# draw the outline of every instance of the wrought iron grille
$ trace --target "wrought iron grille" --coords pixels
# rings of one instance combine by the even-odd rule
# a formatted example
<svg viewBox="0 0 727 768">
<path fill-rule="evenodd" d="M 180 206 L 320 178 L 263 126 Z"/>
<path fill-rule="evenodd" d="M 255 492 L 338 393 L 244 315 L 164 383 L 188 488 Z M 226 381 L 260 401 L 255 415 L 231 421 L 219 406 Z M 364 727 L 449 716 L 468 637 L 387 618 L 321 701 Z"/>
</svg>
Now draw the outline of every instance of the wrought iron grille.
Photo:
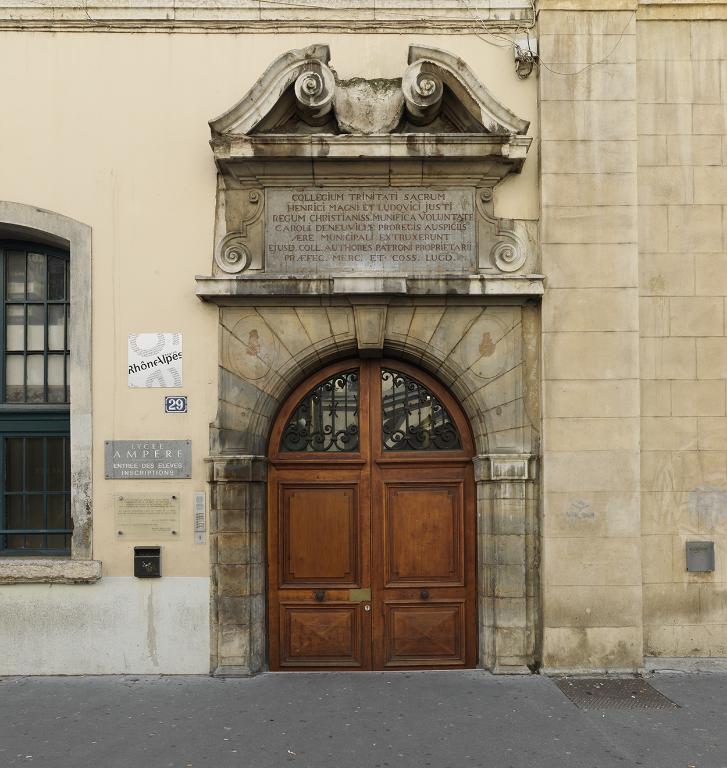
<svg viewBox="0 0 727 768">
<path fill-rule="evenodd" d="M 357 451 L 359 446 L 359 371 L 356 369 L 337 374 L 318 385 L 307 394 L 296 408 L 282 435 L 280 452 L 304 451 L 315 452 L 348 452 Z"/>
<path fill-rule="evenodd" d="M 461 448 L 460 435 L 449 413 L 435 396 L 421 383 L 399 372 L 381 368 L 382 394 L 382 442 L 385 451 L 427 450 L 451 450 Z"/>
<path fill-rule="evenodd" d="M 3 554 L 37 554 L 39 549 L 44 554 L 69 554 L 72 529 L 70 506 L 70 445 L 68 436 L 6 437 L 0 445 L 0 453 L 3 457 L 4 483 L 2 498 L 4 513 L 0 531 L 0 548 Z"/>
</svg>

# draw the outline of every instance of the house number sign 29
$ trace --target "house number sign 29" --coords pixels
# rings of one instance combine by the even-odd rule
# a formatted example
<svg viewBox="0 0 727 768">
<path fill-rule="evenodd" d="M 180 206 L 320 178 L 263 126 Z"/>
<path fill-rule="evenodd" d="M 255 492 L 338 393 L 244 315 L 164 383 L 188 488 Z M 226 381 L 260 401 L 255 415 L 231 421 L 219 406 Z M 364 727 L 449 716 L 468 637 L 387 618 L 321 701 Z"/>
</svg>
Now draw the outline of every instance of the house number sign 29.
<svg viewBox="0 0 727 768">
<path fill-rule="evenodd" d="M 187 413 L 187 396 L 165 396 L 165 413 Z"/>
</svg>

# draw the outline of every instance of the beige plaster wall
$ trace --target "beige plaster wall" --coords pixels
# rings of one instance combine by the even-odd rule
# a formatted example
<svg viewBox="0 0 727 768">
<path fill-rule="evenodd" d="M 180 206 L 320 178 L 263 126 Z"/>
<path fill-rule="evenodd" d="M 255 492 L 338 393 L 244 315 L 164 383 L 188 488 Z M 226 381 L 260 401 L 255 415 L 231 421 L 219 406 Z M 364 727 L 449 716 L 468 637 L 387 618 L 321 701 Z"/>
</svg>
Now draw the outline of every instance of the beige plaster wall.
<svg viewBox="0 0 727 768">
<path fill-rule="evenodd" d="M 725 377 L 727 373 L 727 339 L 725 335 L 725 299 L 727 292 L 725 209 L 727 202 L 726 134 L 727 102 L 727 22 L 651 21 L 638 23 L 639 271 L 641 358 L 641 404 L 643 577 L 645 654 L 659 656 L 727 656 L 727 420 L 725 406 Z M 686 571 L 685 542 L 689 540 L 715 541 L 716 572 L 702 575 Z"/>
<path fill-rule="evenodd" d="M 48 208 L 92 226 L 93 240 L 94 556 L 103 561 L 104 575 L 130 576 L 132 542 L 118 542 L 113 525 L 112 494 L 135 491 L 177 492 L 181 497 L 183 519 L 180 541 L 164 544 L 164 574 L 174 576 L 209 575 L 208 547 L 192 544 L 192 493 L 205 488 L 204 459 L 209 450 L 209 426 L 217 412 L 218 317 L 216 307 L 203 304 L 195 296 L 194 276 L 211 272 L 215 181 L 207 121 L 229 108 L 244 94 L 275 56 L 287 50 L 317 42 L 330 43 L 334 66 L 342 76 L 397 77 L 404 71 L 409 44 L 419 42 L 451 50 L 464 58 L 495 95 L 520 116 L 534 121 L 529 135 L 537 134 L 537 101 L 535 79 L 522 83 L 514 74 L 511 51 L 490 46 L 474 35 L 299 35 L 103 34 L 0 32 L 0 64 L 14 76 L 4 79 L 0 155 L 0 198 Z M 128 332 L 181 331 L 184 335 L 184 387 L 176 391 L 189 395 L 189 415 L 173 416 L 163 414 L 163 389 L 129 390 L 126 381 Z M 141 438 L 193 439 L 193 478 L 185 481 L 105 481 L 103 473 L 103 440 Z M 535 145 L 520 177 L 507 181 L 496 192 L 496 214 L 508 217 L 537 219 L 537 149 Z"/>
</svg>

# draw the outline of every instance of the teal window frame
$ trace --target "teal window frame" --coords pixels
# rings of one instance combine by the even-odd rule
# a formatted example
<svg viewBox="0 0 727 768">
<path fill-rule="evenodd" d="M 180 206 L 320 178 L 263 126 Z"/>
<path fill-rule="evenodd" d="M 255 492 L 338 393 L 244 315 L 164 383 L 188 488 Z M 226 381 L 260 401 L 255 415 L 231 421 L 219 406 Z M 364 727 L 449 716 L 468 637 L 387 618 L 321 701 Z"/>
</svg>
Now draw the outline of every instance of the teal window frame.
<svg viewBox="0 0 727 768">
<path fill-rule="evenodd" d="M 2 272 L 0 283 L 0 304 L 2 311 L 0 326 L 0 467 L 2 482 L 0 493 L 0 556 L 70 556 L 72 531 L 70 506 L 70 414 L 68 376 L 69 341 L 68 326 L 68 307 L 70 303 L 70 263 L 68 251 L 28 241 L 0 240 L 0 268 Z M 24 351 L 7 350 L 6 318 L 8 305 L 43 306 L 45 311 L 43 355 L 43 394 L 45 402 L 8 402 L 6 398 L 6 359 L 13 354 L 27 358 L 28 310 L 24 313 Z M 25 251 L 64 259 L 67 264 L 64 283 L 64 299 L 49 301 L 47 288 L 48 268 L 46 260 L 46 295 L 44 299 L 28 299 L 27 294 L 27 273 L 25 299 L 7 298 L 7 251 Z M 65 437 L 63 444 L 64 461 L 62 489 L 49 490 L 48 441 L 42 441 L 43 458 L 42 488 L 27 489 L 26 461 L 28 444 L 26 439 Z M 48 402 L 48 360 L 49 354 L 48 331 L 48 307 L 54 303 L 66 306 L 64 321 L 64 345 L 63 356 L 65 402 Z M 43 526 L 8 528 L 7 523 L 10 497 L 21 498 L 23 513 L 23 520 L 27 522 L 27 506 L 31 497 L 43 499 Z M 10 490 L 8 476 L 9 440 L 24 438 L 22 445 L 23 466 L 21 487 Z M 49 499 L 55 496 L 64 496 L 65 523 L 64 527 L 48 527 Z M 45 547 L 27 546 L 28 537 L 36 538 L 41 536 L 44 540 Z M 22 536 L 25 547 L 10 546 L 9 538 L 16 540 Z M 27 363 L 24 363 L 24 394 L 27 399 Z M 56 546 L 59 536 L 64 536 L 65 546 Z M 49 537 L 53 537 L 54 545 L 49 545 Z"/>
</svg>

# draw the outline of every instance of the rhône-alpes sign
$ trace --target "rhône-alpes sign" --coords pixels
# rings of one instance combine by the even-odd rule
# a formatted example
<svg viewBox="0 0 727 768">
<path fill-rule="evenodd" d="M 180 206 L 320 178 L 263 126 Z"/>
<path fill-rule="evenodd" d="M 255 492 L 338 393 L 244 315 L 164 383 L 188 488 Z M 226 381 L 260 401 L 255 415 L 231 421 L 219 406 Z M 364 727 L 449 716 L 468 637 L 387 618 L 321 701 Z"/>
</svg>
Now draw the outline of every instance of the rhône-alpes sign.
<svg viewBox="0 0 727 768">
<path fill-rule="evenodd" d="M 437 273 L 469 273 L 476 269 L 476 254 L 474 190 L 464 188 L 426 189 L 410 187 L 300 187 L 267 189 L 265 204 L 265 271 L 272 274 L 287 274 L 359 271 Z"/>
</svg>

